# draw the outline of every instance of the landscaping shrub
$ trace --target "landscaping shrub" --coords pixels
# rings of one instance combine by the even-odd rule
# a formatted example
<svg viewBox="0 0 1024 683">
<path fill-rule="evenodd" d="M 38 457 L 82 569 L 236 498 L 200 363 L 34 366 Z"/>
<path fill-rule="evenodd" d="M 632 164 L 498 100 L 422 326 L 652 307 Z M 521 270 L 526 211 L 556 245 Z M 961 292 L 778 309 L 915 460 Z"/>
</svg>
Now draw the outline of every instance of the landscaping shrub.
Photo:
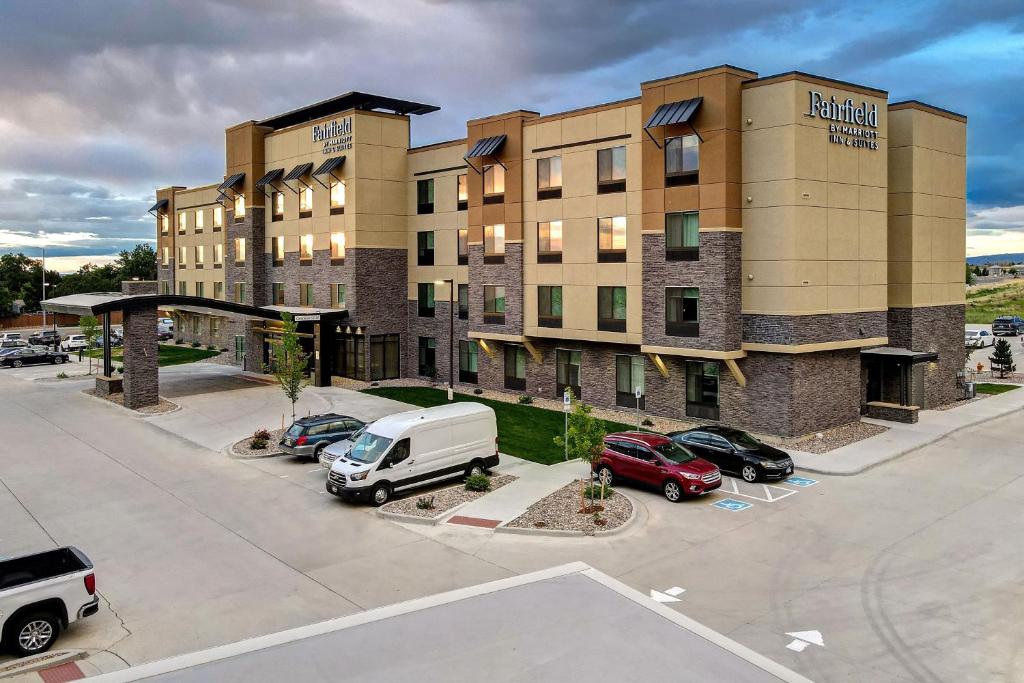
<svg viewBox="0 0 1024 683">
<path fill-rule="evenodd" d="M 61 371 L 56 376 L 56 378 L 60 379 L 64 379 L 68 378 L 68 376 L 65 372 Z"/>
<path fill-rule="evenodd" d="M 266 448 L 271 437 L 270 432 L 264 428 L 260 428 L 255 431 L 250 443 L 250 448 L 254 450 L 261 450 Z"/>
<path fill-rule="evenodd" d="M 201 343 L 197 341 L 193 341 L 191 344 L 192 348 L 199 348 L 201 345 Z"/>
<path fill-rule="evenodd" d="M 218 350 L 216 346 L 212 344 L 206 346 L 207 350 L 213 351 L 217 351 Z"/>
<path fill-rule="evenodd" d="M 491 490 L 491 482 L 489 477 L 484 474 L 476 474 L 468 476 L 465 482 L 465 491 L 484 492 Z"/>
<path fill-rule="evenodd" d="M 472 392 L 476 395 L 481 395 L 483 392 L 483 390 L 479 388 L 477 388 Z"/>
<path fill-rule="evenodd" d="M 434 509 L 435 504 L 434 501 L 435 500 L 434 496 L 425 496 L 417 498 L 416 505 L 417 509 L 425 510 L 429 510 Z"/>
<path fill-rule="evenodd" d="M 584 487 L 584 498 L 599 500 L 602 494 L 602 486 L 599 484 L 591 484 Z M 609 485 L 604 485 L 604 498 L 607 498 L 611 496 L 613 492 L 613 487 Z"/>
<path fill-rule="evenodd" d="M 177 345 L 180 345 L 184 343 L 184 340 L 180 338 L 176 338 L 174 343 Z"/>
<path fill-rule="evenodd" d="M 641 423 L 642 426 L 647 427 L 653 427 L 654 424 L 653 421 L 648 418 L 644 418 Z"/>
<path fill-rule="evenodd" d="M 254 433 L 253 438 L 262 439 L 268 442 L 271 438 L 271 433 L 266 429 L 261 427 L 257 429 Z"/>
<path fill-rule="evenodd" d="M 518 403 L 524 405 L 528 405 L 533 403 L 533 397 L 526 394 L 524 394 L 518 397 Z"/>
</svg>

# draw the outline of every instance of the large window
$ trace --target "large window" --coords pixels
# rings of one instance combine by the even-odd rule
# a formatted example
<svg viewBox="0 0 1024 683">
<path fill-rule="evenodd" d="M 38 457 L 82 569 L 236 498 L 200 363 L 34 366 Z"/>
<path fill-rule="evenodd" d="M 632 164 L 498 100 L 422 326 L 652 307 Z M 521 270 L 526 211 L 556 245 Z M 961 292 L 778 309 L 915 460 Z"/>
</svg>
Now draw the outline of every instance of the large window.
<svg viewBox="0 0 1024 683">
<path fill-rule="evenodd" d="M 365 379 L 366 345 L 366 337 L 358 334 L 343 334 L 339 339 L 336 349 L 335 368 L 341 376 L 353 379 L 361 380 Z"/>
<path fill-rule="evenodd" d="M 272 194 L 272 221 L 280 221 L 284 219 L 285 211 L 285 196 L 283 192 L 279 191 L 274 191 Z"/>
<path fill-rule="evenodd" d="M 244 220 L 246 215 L 246 205 L 245 196 L 242 194 L 237 194 L 234 199 L 234 219 L 236 223 Z"/>
<path fill-rule="evenodd" d="M 505 320 L 505 286 L 484 285 L 484 323 L 489 324 L 504 324 Z"/>
<path fill-rule="evenodd" d="M 505 251 L 505 224 L 484 225 L 484 263 L 504 263 Z"/>
<path fill-rule="evenodd" d="M 434 265 L 434 231 L 421 231 L 417 233 L 417 265 L 422 266 L 430 266 Z"/>
<path fill-rule="evenodd" d="M 417 180 L 417 214 L 432 214 L 434 211 L 434 179 Z"/>
<path fill-rule="evenodd" d="M 205 298 L 205 283 L 196 281 L 195 286 L 195 296 Z"/>
<path fill-rule="evenodd" d="M 719 420 L 719 368 L 717 362 L 688 361 L 686 365 L 686 416 L 704 419 Z"/>
<path fill-rule="evenodd" d="M 213 289 L 213 298 L 219 300 L 224 300 L 224 283 L 221 281 L 215 281 Z"/>
<path fill-rule="evenodd" d="M 469 288 L 468 284 L 458 284 L 458 318 L 461 320 L 468 320 L 469 316 Z"/>
<path fill-rule="evenodd" d="M 692 337 L 699 336 L 699 289 L 692 287 L 667 287 L 665 299 L 665 334 L 669 336 Z"/>
<path fill-rule="evenodd" d="M 221 242 L 214 245 L 214 260 L 213 265 L 215 269 L 223 267 L 224 250 L 224 246 Z"/>
<path fill-rule="evenodd" d="M 344 183 L 339 180 L 332 178 L 329 185 L 330 205 L 330 214 L 340 214 L 344 213 L 345 205 L 345 195 L 346 189 Z"/>
<path fill-rule="evenodd" d="M 246 242 L 245 238 L 234 238 L 235 264 L 240 266 L 244 264 L 246 257 Z"/>
<path fill-rule="evenodd" d="M 179 268 L 186 268 L 188 259 L 187 258 L 187 247 L 178 247 L 178 264 L 177 264 Z"/>
<path fill-rule="evenodd" d="M 644 364 L 644 356 L 632 355 L 616 355 L 616 405 L 624 407 L 637 408 L 636 390 L 640 389 L 639 409 L 645 409 Z"/>
<path fill-rule="evenodd" d="M 273 305 L 285 305 L 285 296 L 284 283 L 276 282 L 272 284 L 272 301 Z"/>
<path fill-rule="evenodd" d="M 459 211 L 468 209 L 468 178 L 467 174 L 461 174 L 457 176 L 457 208 Z"/>
<path fill-rule="evenodd" d="M 234 346 L 235 362 L 238 364 L 242 364 L 245 356 L 245 335 L 234 335 Z"/>
<path fill-rule="evenodd" d="M 598 287 L 598 331 L 626 332 L 626 314 L 627 292 L 626 287 Z"/>
<path fill-rule="evenodd" d="M 665 186 L 693 185 L 699 182 L 699 144 L 697 135 L 678 136 L 665 139 Z"/>
<path fill-rule="evenodd" d="M 627 238 L 626 234 L 627 224 L 627 218 L 622 216 L 598 218 L 598 262 L 624 262 L 626 258 Z"/>
<path fill-rule="evenodd" d="M 526 350 L 522 345 L 514 344 L 506 344 L 504 347 L 504 388 L 514 390 L 524 390 L 526 387 Z"/>
<path fill-rule="evenodd" d="M 332 265 L 343 265 L 346 253 L 346 237 L 344 232 L 331 233 L 331 261 Z"/>
<path fill-rule="evenodd" d="M 548 286 L 538 286 L 537 294 L 538 296 L 538 327 L 561 328 L 563 315 L 562 306 L 562 286 Z"/>
<path fill-rule="evenodd" d="M 183 296 L 187 296 L 187 283 L 184 281 L 179 281 L 178 286 L 178 291 L 179 295 Z"/>
<path fill-rule="evenodd" d="M 219 206 L 215 206 L 213 210 L 213 231 L 216 232 L 220 231 L 223 226 L 223 207 Z"/>
<path fill-rule="evenodd" d="M 179 235 L 183 235 L 186 233 L 187 225 L 187 215 L 185 211 L 178 212 L 177 227 L 177 231 Z"/>
<path fill-rule="evenodd" d="M 505 168 L 499 164 L 495 164 L 483 167 L 483 204 L 500 203 L 504 201 L 505 183 Z"/>
<path fill-rule="evenodd" d="M 666 259 L 670 261 L 691 260 L 699 260 L 699 215 L 697 211 L 666 214 L 665 221 Z"/>
<path fill-rule="evenodd" d="M 272 266 L 281 266 L 284 264 L 285 244 L 285 237 L 283 235 L 271 237 L 272 255 Z"/>
<path fill-rule="evenodd" d="M 241 282 L 236 282 L 234 286 L 234 301 L 237 303 L 245 303 L 246 291 L 245 287 L 245 283 Z"/>
<path fill-rule="evenodd" d="M 626 191 L 626 146 L 619 146 L 612 148 L 598 150 L 598 185 L 597 190 L 599 194 Z"/>
<path fill-rule="evenodd" d="M 397 379 L 400 375 L 400 334 L 389 334 L 385 335 L 370 335 L 370 380 Z"/>
<path fill-rule="evenodd" d="M 457 234 L 457 261 L 458 265 L 468 265 L 469 254 L 468 235 L 468 229 L 458 229 Z"/>
<path fill-rule="evenodd" d="M 437 373 L 436 362 L 436 338 L 432 337 L 419 337 L 418 344 L 418 375 L 431 378 L 435 378 Z"/>
<path fill-rule="evenodd" d="M 203 209 L 196 209 L 194 219 L 195 233 L 200 235 L 203 231 L 205 226 L 204 213 Z"/>
<path fill-rule="evenodd" d="M 170 253 L 169 247 L 165 246 L 161 248 L 161 262 L 163 267 L 169 267 Z"/>
<path fill-rule="evenodd" d="M 195 248 L 195 267 L 200 269 L 204 267 L 205 255 L 205 247 L 202 245 L 197 245 Z"/>
<path fill-rule="evenodd" d="M 313 285 L 312 283 L 299 283 L 299 306 L 310 307 L 315 306 Z"/>
<path fill-rule="evenodd" d="M 478 380 L 478 343 L 474 340 L 459 340 L 459 382 L 476 384 Z"/>
<path fill-rule="evenodd" d="M 581 351 L 558 349 L 556 353 L 556 396 L 561 398 L 566 388 L 571 389 L 576 399 L 582 399 L 581 382 Z"/>
<path fill-rule="evenodd" d="M 561 156 L 553 156 L 547 158 L 537 159 L 537 196 L 538 200 L 554 198 L 560 198 L 562 195 L 562 181 Z"/>
<path fill-rule="evenodd" d="M 164 213 L 160 215 L 160 229 L 162 235 L 169 235 L 169 219 L 168 214 Z"/>
<path fill-rule="evenodd" d="M 417 289 L 418 299 L 418 317 L 434 317 L 435 311 L 434 283 L 418 283 Z"/>
<path fill-rule="evenodd" d="M 300 245 L 299 253 L 300 265 L 308 265 L 312 262 L 313 256 L 313 234 L 305 234 L 300 236 Z"/>
<path fill-rule="evenodd" d="M 303 186 L 299 192 L 299 218 L 308 218 L 312 216 L 313 208 L 313 188 L 310 186 Z"/>
<path fill-rule="evenodd" d="M 537 234 L 537 263 L 562 263 L 563 240 L 562 221 L 558 221 L 539 222 Z"/>
<path fill-rule="evenodd" d="M 345 308 L 346 304 L 346 284 L 334 283 L 330 285 L 331 295 L 331 308 Z"/>
<path fill-rule="evenodd" d="M 170 282 L 166 280 L 162 280 L 160 283 L 160 294 L 170 294 Z M 217 284 L 219 283 L 214 283 Z"/>
</svg>

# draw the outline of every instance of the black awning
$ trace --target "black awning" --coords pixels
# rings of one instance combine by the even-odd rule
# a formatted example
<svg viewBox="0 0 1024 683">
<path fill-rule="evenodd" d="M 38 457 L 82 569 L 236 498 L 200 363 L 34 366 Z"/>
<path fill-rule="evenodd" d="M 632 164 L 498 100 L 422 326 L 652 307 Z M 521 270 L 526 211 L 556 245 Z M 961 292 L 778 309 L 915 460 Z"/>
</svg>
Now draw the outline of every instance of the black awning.
<svg viewBox="0 0 1024 683">
<path fill-rule="evenodd" d="M 245 172 L 234 174 L 226 178 L 222 184 L 217 189 L 222 192 L 227 189 L 233 188 L 245 178 Z"/>
<path fill-rule="evenodd" d="M 221 192 L 216 199 L 217 203 L 222 203 L 230 199 L 225 193 Z"/>
<path fill-rule="evenodd" d="M 283 179 L 285 181 L 289 181 L 296 180 L 310 173 L 312 169 L 313 165 L 310 161 L 309 163 L 301 164 L 293 168 Z"/>
<path fill-rule="evenodd" d="M 649 129 L 655 127 L 684 123 L 689 123 L 691 119 L 702 103 L 702 96 L 690 99 L 660 105 L 646 122 L 644 128 Z"/>
<path fill-rule="evenodd" d="M 489 137 L 478 140 L 470 151 L 465 155 L 465 159 L 477 158 L 495 155 L 501 148 L 507 139 L 507 135 L 498 135 L 500 136 Z"/>
<path fill-rule="evenodd" d="M 170 201 L 166 199 L 160 199 L 147 211 L 150 213 L 159 212 L 167 207 Z"/>
<path fill-rule="evenodd" d="M 882 360 L 890 360 L 897 363 L 906 363 L 913 364 L 938 360 L 938 352 L 918 352 L 896 347 L 882 346 L 862 349 L 860 353 L 862 358 L 870 358 Z"/>
<path fill-rule="evenodd" d="M 346 158 L 344 155 L 342 156 L 329 158 L 325 161 L 313 172 L 312 176 L 317 176 L 330 174 L 338 168 L 342 166 Z"/>
<path fill-rule="evenodd" d="M 279 180 L 284 171 L 284 168 L 278 168 L 267 172 L 266 174 L 256 181 L 255 186 L 259 188 Z"/>
</svg>

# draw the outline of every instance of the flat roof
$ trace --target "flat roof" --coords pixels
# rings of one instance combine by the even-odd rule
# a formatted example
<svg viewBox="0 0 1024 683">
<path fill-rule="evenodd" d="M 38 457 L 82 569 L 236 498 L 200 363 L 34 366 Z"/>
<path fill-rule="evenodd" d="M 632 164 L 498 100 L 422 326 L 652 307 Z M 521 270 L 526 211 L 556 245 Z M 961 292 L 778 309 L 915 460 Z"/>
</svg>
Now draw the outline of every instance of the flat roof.
<svg viewBox="0 0 1024 683">
<path fill-rule="evenodd" d="M 428 420 L 432 421 L 485 413 L 493 413 L 492 409 L 480 403 L 470 402 L 456 402 L 454 403 L 402 412 L 383 417 L 373 422 L 372 433 L 383 437 L 394 438 L 402 433 L 411 426 Z"/>
<path fill-rule="evenodd" d="M 432 105 L 353 91 L 258 121 L 257 125 L 271 128 L 276 130 L 315 120 L 352 109 L 371 111 L 376 110 L 384 110 L 400 115 L 420 115 L 437 111 L 440 107 Z"/>
<path fill-rule="evenodd" d="M 551 683 L 591 678 L 602 680 L 718 680 L 733 683 L 795 682 L 810 683 L 808 679 L 784 667 L 582 563 L 576 563 L 398 604 L 95 677 L 97 683 L 145 680 L 180 683 L 215 681 L 317 681 L 356 680 L 367 683 L 413 680 L 422 683 L 480 680 L 531 683 Z"/>
<path fill-rule="evenodd" d="M 313 316 L 322 317 L 330 322 L 344 322 L 348 316 L 347 309 L 276 306 L 255 306 L 218 299 L 172 294 L 144 294 L 130 295 L 114 292 L 103 292 L 71 295 L 44 300 L 40 307 L 49 312 L 79 315 L 97 315 L 116 310 L 136 310 L 148 308 L 176 309 L 213 314 L 224 313 L 252 318 L 282 320 L 282 313 L 290 313 L 296 316 Z"/>
</svg>

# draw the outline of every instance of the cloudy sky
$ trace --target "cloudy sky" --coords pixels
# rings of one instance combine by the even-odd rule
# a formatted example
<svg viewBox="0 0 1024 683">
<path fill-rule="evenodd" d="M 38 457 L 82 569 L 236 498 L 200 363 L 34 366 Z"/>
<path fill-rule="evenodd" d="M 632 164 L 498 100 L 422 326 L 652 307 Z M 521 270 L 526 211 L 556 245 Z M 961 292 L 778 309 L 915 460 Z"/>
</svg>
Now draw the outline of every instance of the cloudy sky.
<svg viewBox="0 0 1024 683">
<path fill-rule="evenodd" d="M 891 99 L 918 99 L 969 115 L 969 254 L 1024 250 L 1024 23 L 1024 5 L 1018 1 L 835 3 L 805 0 L 696 2 L 577 0 L 352 0 L 178 0 L 162 2 L 139 0 L 2 0 L 0 10 L 0 251 L 48 252 L 64 271 L 86 260 L 98 261 L 153 235 L 154 222 L 146 212 L 157 186 L 206 184 L 223 176 L 223 128 L 242 121 L 261 118 L 353 89 L 439 104 L 443 110 L 414 121 L 414 145 L 463 136 L 465 119 L 517 108 L 550 112 L 637 95 L 639 81 L 727 62 L 766 74 L 799 69 L 889 90 Z"/>
</svg>

